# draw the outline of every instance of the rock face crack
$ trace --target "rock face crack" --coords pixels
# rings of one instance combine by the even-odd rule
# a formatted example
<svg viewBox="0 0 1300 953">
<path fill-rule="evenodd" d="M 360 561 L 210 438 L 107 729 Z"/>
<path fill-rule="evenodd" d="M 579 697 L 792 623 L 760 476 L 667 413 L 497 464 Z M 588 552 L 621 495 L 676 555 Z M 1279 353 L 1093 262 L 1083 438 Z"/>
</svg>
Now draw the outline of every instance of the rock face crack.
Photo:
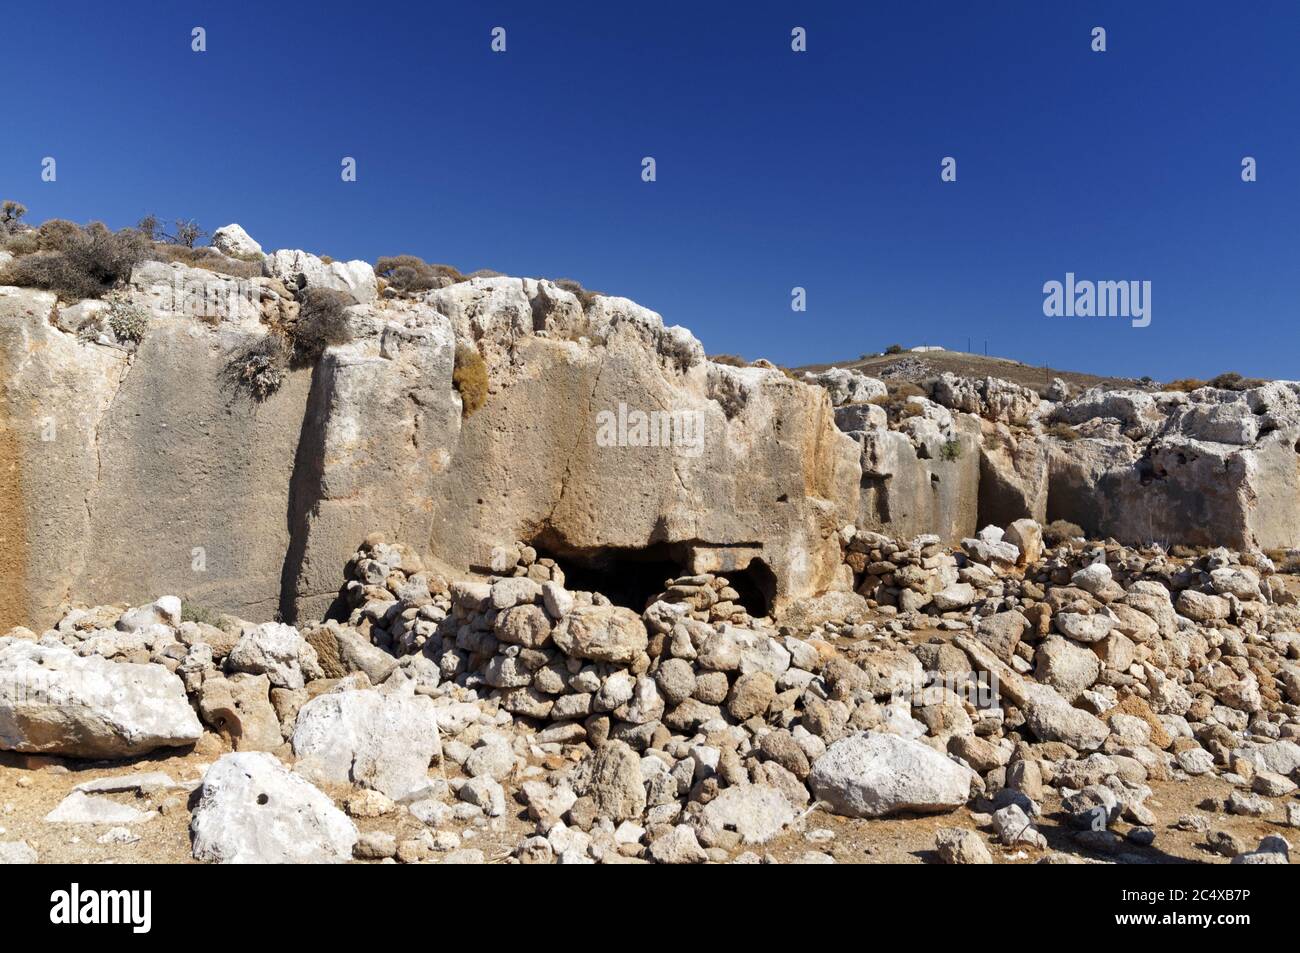
<svg viewBox="0 0 1300 953">
<path fill-rule="evenodd" d="M 95 421 L 92 430 L 92 445 L 95 456 L 96 473 L 94 483 L 88 487 L 83 497 L 85 510 L 86 532 L 88 536 L 92 533 L 94 525 L 94 512 L 103 481 L 103 452 L 102 441 L 105 422 L 109 419 L 119 396 L 122 392 L 134 363 L 133 357 L 124 354 L 123 363 L 111 396 Z M 74 594 L 74 586 L 84 573 L 87 548 L 82 547 L 77 550 L 79 561 L 75 572 L 69 573 L 67 586 L 64 595 L 64 602 L 71 602 Z"/>
<path fill-rule="evenodd" d="M 606 359 L 602 357 L 592 386 L 587 398 L 582 424 L 570 452 L 566 458 L 565 469 L 560 481 L 560 487 L 553 505 L 541 522 L 541 534 L 554 533 L 553 518 L 564 500 L 569 486 L 574 463 L 587 435 L 593 415 L 594 404 L 605 369 Z"/>
</svg>

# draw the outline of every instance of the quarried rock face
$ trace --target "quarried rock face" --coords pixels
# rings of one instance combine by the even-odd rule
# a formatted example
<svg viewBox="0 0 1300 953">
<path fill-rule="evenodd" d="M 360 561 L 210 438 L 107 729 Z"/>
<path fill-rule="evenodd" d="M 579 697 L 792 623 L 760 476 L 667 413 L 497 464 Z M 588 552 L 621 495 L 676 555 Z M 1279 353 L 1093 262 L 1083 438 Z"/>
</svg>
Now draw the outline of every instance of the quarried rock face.
<svg viewBox="0 0 1300 953">
<path fill-rule="evenodd" d="M 576 318 L 577 299 L 548 282 L 491 277 L 431 292 L 426 300 L 475 339 L 488 360 L 492 390 L 486 405 L 464 422 L 455 457 L 440 479 L 444 501 L 435 520 L 431 549 L 444 561 L 461 568 L 487 565 L 490 547 L 514 539 L 530 540 L 558 555 L 579 561 L 608 552 L 638 553 L 651 549 L 687 568 L 723 568 L 729 552 L 743 557 L 727 569 L 744 569 L 757 559 L 775 576 L 773 602 L 824 590 L 834 583 L 839 557 L 834 531 L 855 517 L 858 473 L 853 442 L 836 430 L 830 403 L 822 390 L 791 381 L 776 369 L 727 367 L 704 362 L 699 344 L 682 329 L 665 328 L 659 316 L 624 299 L 598 299 L 590 314 Z M 603 344 L 587 345 L 570 339 L 585 329 Z"/>
<path fill-rule="evenodd" d="M 494 548 L 520 540 L 573 567 L 621 572 L 641 561 L 653 575 L 717 572 L 755 591 L 766 612 L 848 588 L 838 536 L 847 527 L 957 542 L 984 525 L 1061 518 L 1119 540 L 1279 548 L 1300 542 L 1300 385 L 1280 381 L 1240 392 L 1204 388 L 1191 394 L 1097 390 L 1068 401 L 1065 386 L 1048 391 L 1059 403 L 1003 380 L 942 377 L 901 405 L 881 381 L 838 368 L 799 382 L 763 361 L 744 368 L 712 363 L 689 331 L 622 297 L 579 297 L 547 280 L 475 277 L 410 298 L 381 297 L 369 267 L 282 249 L 264 256 L 262 276 L 244 279 L 174 263 L 143 262 L 112 300 L 60 304 L 46 291 L 0 288 L 0 626 L 48 624 L 66 603 L 145 599 L 159 590 L 252 619 L 315 619 L 337 605 L 337 570 L 370 532 L 405 541 L 430 568 L 456 573 L 486 568 Z M 315 287 L 345 291 L 361 303 L 346 308 L 346 331 L 314 357 L 287 362 L 268 389 L 254 396 L 238 373 L 247 355 L 297 326 L 304 291 Z M 457 349 L 486 361 L 488 400 L 467 415 L 454 380 Z M 138 343 L 94 331 L 121 304 L 149 317 Z M 221 231 L 227 250 L 251 258 L 256 242 L 234 225 Z M 1052 431 L 1048 421 L 1076 429 L 1078 440 Z"/>
<path fill-rule="evenodd" d="M 952 414 L 949 426 L 931 433 L 909 433 L 883 429 L 866 430 L 858 435 L 861 448 L 861 510 L 858 522 L 863 528 L 905 536 L 933 533 L 948 542 L 973 534 L 978 525 L 980 473 L 979 421 L 968 414 Z"/>
</svg>

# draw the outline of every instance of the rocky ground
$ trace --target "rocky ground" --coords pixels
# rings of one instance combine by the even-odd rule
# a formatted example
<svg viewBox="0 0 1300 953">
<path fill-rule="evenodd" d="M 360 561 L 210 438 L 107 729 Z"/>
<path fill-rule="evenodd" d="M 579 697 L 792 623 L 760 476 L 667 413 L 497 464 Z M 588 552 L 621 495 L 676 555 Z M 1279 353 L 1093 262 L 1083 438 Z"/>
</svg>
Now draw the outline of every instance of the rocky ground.
<svg viewBox="0 0 1300 953">
<path fill-rule="evenodd" d="M 1185 555 L 1068 538 L 1044 541 L 1040 525 L 1026 518 L 946 547 L 933 536 L 901 540 L 845 526 L 838 538 L 851 587 L 796 605 L 777 622 L 753 615 L 727 578 L 705 573 L 671 579 L 640 611 L 567 586 L 564 568 L 522 544 L 495 549 L 489 576 L 449 578 L 427 569 L 408 547 L 372 536 L 347 565 L 340 620 L 296 627 L 190 614 L 171 596 L 143 606 L 73 607 L 46 633 L 14 628 L 0 642 L 0 857 L 7 861 L 602 863 L 627 862 L 1286 863 L 1300 812 L 1300 616 L 1296 582 L 1261 553 L 1214 550 Z"/>
</svg>

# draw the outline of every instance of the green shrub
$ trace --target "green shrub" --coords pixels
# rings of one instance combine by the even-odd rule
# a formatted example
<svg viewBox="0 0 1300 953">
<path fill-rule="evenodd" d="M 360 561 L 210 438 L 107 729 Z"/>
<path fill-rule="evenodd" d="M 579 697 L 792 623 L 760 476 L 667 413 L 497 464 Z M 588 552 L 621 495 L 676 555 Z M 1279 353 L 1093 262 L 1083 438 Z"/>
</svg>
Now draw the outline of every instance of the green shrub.
<svg viewBox="0 0 1300 953">
<path fill-rule="evenodd" d="M 891 344 L 885 349 L 884 354 L 889 355 L 895 355 L 903 352 L 903 347 L 898 344 Z"/>
<path fill-rule="evenodd" d="M 1043 528 L 1043 538 L 1051 546 L 1056 546 L 1073 539 L 1086 536 L 1083 529 L 1077 524 L 1065 520 L 1059 519 L 1053 521 Z"/>
<path fill-rule="evenodd" d="M 948 440 L 942 446 L 940 452 L 940 456 L 942 460 L 951 462 L 960 458 L 962 454 L 962 448 L 960 442 L 956 440 Z"/>
<path fill-rule="evenodd" d="M 182 601 L 181 622 L 191 622 L 208 625 L 217 628 L 221 628 L 224 621 L 224 615 L 207 607 L 187 601 Z"/>
<path fill-rule="evenodd" d="M 465 343 L 458 343 L 456 350 L 453 383 L 462 398 L 462 415 L 468 417 L 484 405 L 487 399 L 489 379 L 486 362 L 475 346 Z"/>
</svg>

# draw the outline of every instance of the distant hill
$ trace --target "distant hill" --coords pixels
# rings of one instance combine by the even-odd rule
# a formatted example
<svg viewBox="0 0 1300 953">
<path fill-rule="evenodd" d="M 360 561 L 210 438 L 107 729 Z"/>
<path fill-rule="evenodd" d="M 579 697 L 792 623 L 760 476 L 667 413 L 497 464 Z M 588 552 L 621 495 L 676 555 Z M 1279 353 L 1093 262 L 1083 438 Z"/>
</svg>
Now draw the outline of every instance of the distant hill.
<svg viewBox="0 0 1300 953">
<path fill-rule="evenodd" d="M 969 377 L 992 376 L 1037 389 L 1049 384 L 1052 378 L 1058 377 L 1081 388 L 1100 386 L 1109 389 L 1143 386 L 1133 378 L 1107 377 L 1055 368 L 1029 365 L 1010 359 L 955 351 L 937 350 L 920 352 L 911 351 L 836 362 L 807 365 L 793 369 L 798 372 L 823 370 L 833 366 L 857 370 L 870 376 L 891 379 L 920 380 L 947 372 Z"/>
</svg>

